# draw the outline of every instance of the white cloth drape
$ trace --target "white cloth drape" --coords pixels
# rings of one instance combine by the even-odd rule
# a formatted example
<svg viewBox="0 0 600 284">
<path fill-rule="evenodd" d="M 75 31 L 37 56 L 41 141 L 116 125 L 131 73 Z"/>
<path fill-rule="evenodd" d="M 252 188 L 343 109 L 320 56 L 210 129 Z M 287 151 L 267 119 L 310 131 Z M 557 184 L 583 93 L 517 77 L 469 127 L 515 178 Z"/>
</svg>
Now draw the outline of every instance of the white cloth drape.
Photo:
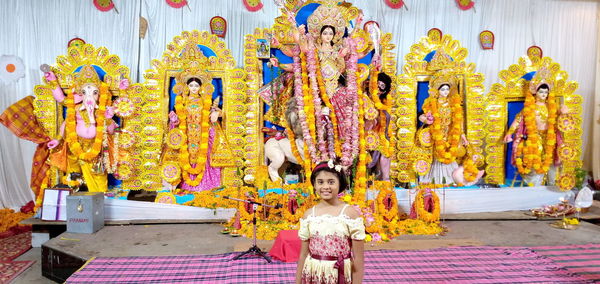
<svg viewBox="0 0 600 284">
<path fill-rule="evenodd" d="M 591 99 L 593 106 L 593 114 L 591 118 L 590 124 L 592 125 L 592 137 L 591 141 L 592 149 L 592 164 L 593 176 L 594 180 L 600 180 L 600 48 L 597 48 L 596 58 L 595 65 L 596 69 L 595 94 Z M 600 46 L 600 28 L 597 32 L 597 45 Z M 600 6 L 597 6 L 598 12 L 596 16 L 598 21 L 600 21 Z"/>
<path fill-rule="evenodd" d="M 39 0 L 8 0 L 0 2 L 0 54 L 12 54 L 22 57 L 28 71 L 26 77 L 10 85 L 0 85 L 0 111 L 21 98 L 32 93 L 33 87 L 40 82 L 41 75 L 38 66 L 43 63 L 54 64 L 56 56 L 65 54 L 68 40 L 77 36 L 96 46 L 106 46 L 112 54 L 119 55 L 123 63 L 130 68 L 132 80 L 143 81 L 143 73 L 149 68 L 151 59 L 159 59 L 171 39 L 185 30 L 209 30 L 209 19 L 214 16 L 222 16 L 229 22 L 225 40 L 238 65 L 242 66 L 244 36 L 259 28 L 271 27 L 279 12 L 273 1 L 263 0 L 264 8 L 257 12 L 248 12 L 243 6 L 241 0 L 189 0 L 189 8 L 173 9 L 164 1 L 142 0 L 114 1 L 119 11 L 101 12 L 93 7 L 92 1 L 66 0 L 47 1 Z M 594 98 L 598 34 L 598 2 L 585 0 L 478 0 L 474 9 L 463 11 L 457 8 L 454 0 L 405 0 L 408 9 L 392 10 L 380 0 L 357 0 L 352 2 L 364 11 L 365 21 L 374 20 L 379 22 L 383 31 L 392 33 L 396 49 L 399 72 L 412 44 L 416 43 L 429 29 L 436 27 L 458 39 L 469 51 L 468 62 L 476 63 L 478 72 L 485 74 L 486 94 L 491 85 L 499 81 L 498 72 L 517 62 L 530 45 L 542 46 L 545 56 L 550 56 L 568 72 L 571 80 L 579 82 L 578 94 L 584 96 L 583 113 L 583 148 L 584 166 L 591 170 L 592 132 L 593 112 Z M 0 206 L 16 207 L 25 203 L 31 194 L 27 193 L 31 159 L 35 147 L 31 142 L 19 141 L 4 128 L 0 129 Z M 479 44 L 479 33 L 487 29 L 494 32 L 496 39 L 494 50 L 482 50 Z M 148 19 L 149 27 L 145 39 L 138 39 L 139 15 Z"/>
</svg>

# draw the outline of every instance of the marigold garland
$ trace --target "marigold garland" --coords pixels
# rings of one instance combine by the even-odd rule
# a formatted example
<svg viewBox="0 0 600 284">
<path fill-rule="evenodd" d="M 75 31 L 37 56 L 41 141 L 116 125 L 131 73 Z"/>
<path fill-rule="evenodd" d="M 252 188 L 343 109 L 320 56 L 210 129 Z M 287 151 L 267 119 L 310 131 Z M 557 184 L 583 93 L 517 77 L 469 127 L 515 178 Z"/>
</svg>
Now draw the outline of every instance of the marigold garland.
<svg viewBox="0 0 600 284">
<path fill-rule="evenodd" d="M 372 219 L 374 220 L 367 224 L 365 224 L 365 230 L 366 232 L 371 234 L 376 233 L 381 233 L 383 230 L 383 226 L 384 222 L 383 218 L 379 215 L 375 214 L 373 214 Z"/>
<path fill-rule="evenodd" d="M 99 90 L 99 108 L 95 111 L 96 131 L 96 136 L 95 136 L 92 144 L 88 150 L 84 152 L 79 141 L 79 137 L 76 130 L 76 122 L 77 124 L 76 114 L 77 110 L 75 109 L 74 94 L 68 95 L 65 101 L 65 106 L 67 107 L 66 138 L 70 151 L 80 160 L 89 162 L 96 158 L 102 149 L 105 124 L 105 117 L 106 107 L 110 100 L 110 94 L 108 90 L 108 86 L 104 83 L 101 83 Z"/>
<path fill-rule="evenodd" d="M 436 222 L 426 222 L 422 220 L 418 219 L 407 219 L 397 223 L 399 233 L 402 234 L 427 235 L 442 234 L 446 229 L 441 226 Z"/>
<path fill-rule="evenodd" d="M 347 42 L 350 46 L 350 57 L 346 65 L 348 68 L 348 72 L 353 73 L 348 79 L 352 79 L 349 85 L 350 89 L 356 90 L 356 93 L 358 101 L 358 117 L 357 116 L 358 124 L 358 160 L 353 193 L 353 201 L 357 204 L 364 204 L 365 200 L 365 195 L 367 183 L 366 172 L 367 150 L 366 152 L 365 125 L 364 94 L 362 88 L 358 86 L 357 78 L 361 78 L 356 64 L 358 58 L 355 47 L 356 43 L 351 39 Z"/>
<path fill-rule="evenodd" d="M 546 102 L 548 113 L 546 139 L 540 143 L 540 134 L 537 128 L 535 108 L 544 106 L 538 106 L 535 100 L 535 94 L 530 94 L 526 95 L 525 104 L 523 110 L 523 117 L 527 133 L 527 140 L 520 143 L 517 147 L 517 157 L 515 161 L 520 174 L 526 174 L 530 173 L 532 169 L 539 174 L 547 173 L 554 160 L 554 149 L 556 145 L 556 134 L 557 106 L 553 92 L 549 92 Z M 539 148 L 541 143 L 542 149 Z"/>
<path fill-rule="evenodd" d="M 463 174 L 465 181 L 469 182 L 473 182 L 476 178 L 478 173 L 478 169 L 474 162 L 473 161 L 472 157 L 468 156 L 463 162 L 463 165 L 464 169 Z"/>
<path fill-rule="evenodd" d="M 378 73 L 376 69 L 372 68 L 370 71 L 369 91 L 371 96 L 371 100 L 374 102 L 375 106 L 378 110 L 384 111 L 388 111 L 388 113 L 391 109 L 391 100 L 387 99 L 386 98 L 385 103 L 382 102 L 379 97 L 378 80 Z"/>
<path fill-rule="evenodd" d="M 297 224 L 304 214 L 306 210 L 300 210 L 304 208 L 304 207 L 299 206 L 294 215 L 286 208 L 282 211 L 283 219 L 291 224 Z"/>
<path fill-rule="evenodd" d="M 365 133 L 364 124 L 364 111 L 363 104 L 359 104 L 358 113 L 359 145 L 358 161 L 355 180 L 356 180 L 354 187 L 353 197 L 353 201 L 359 204 L 364 203 L 365 198 L 366 186 L 367 179 L 366 178 L 366 162 L 367 158 Z M 361 89 L 358 87 L 358 94 L 359 98 L 362 98 L 363 94 Z"/>
<path fill-rule="evenodd" d="M 442 121 L 439 111 L 438 102 L 438 97 L 428 98 L 423 107 L 425 113 L 431 112 L 434 117 L 434 121 L 431 127 L 431 132 L 434 148 L 435 156 L 441 163 L 448 164 L 456 161 L 462 131 L 463 117 L 462 106 L 459 95 L 453 88 L 449 97 L 449 102 L 451 110 L 451 121 L 450 128 L 446 137 L 444 136 L 441 123 Z"/>
<path fill-rule="evenodd" d="M 297 147 L 295 135 L 292 130 L 290 125 L 287 129 L 286 127 L 286 132 L 288 139 L 290 142 L 292 153 L 300 165 L 302 165 L 306 166 L 304 160 L 300 154 Z"/>
<path fill-rule="evenodd" d="M 387 98 L 383 104 L 379 97 L 378 78 L 378 72 L 374 67 L 370 71 L 369 91 L 371 96 L 371 99 L 374 103 L 375 108 L 379 111 L 377 129 L 379 136 L 379 150 L 384 156 L 389 157 L 391 153 L 390 144 L 387 138 L 387 119 L 384 111 L 390 112 L 391 108 L 391 100 Z"/>
<path fill-rule="evenodd" d="M 201 117 L 200 126 L 201 128 L 199 141 L 194 141 L 199 144 L 199 150 L 196 154 L 196 165 L 194 169 L 190 163 L 190 159 L 189 146 L 184 146 L 188 144 L 188 137 L 192 135 L 197 135 L 197 133 L 188 133 L 187 126 L 188 106 L 190 102 L 190 97 L 185 95 L 177 97 L 175 106 L 180 122 L 178 128 L 186 135 L 182 135 L 182 143 L 183 147 L 180 148 L 179 161 L 182 166 L 182 175 L 186 183 L 191 186 L 198 186 L 203 177 L 207 155 L 208 146 L 209 124 L 210 108 L 212 104 L 212 99 L 209 95 L 201 94 Z M 193 181 L 190 176 L 192 174 L 197 175 Z"/>
<path fill-rule="evenodd" d="M 385 221 L 389 222 L 393 220 L 398 218 L 398 204 L 395 192 L 391 184 L 388 180 L 387 182 L 375 182 L 375 189 L 380 191 L 379 192 L 376 199 L 377 205 L 377 213 L 381 215 Z M 386 209 L 385 199 L 389 197 L 392 200 L 390 209 Z"/>
<path fill-rule="evenodd" d="M 240 202 L 238 202 L 220 197 L 223 196 L 237 196 L 238 188 L 232 187 L 227 187 L 219 192 L 219 196 L 212 191 L 208 191 L 194 192 L 192 193 L 194 197 L 191 201 L 184 203 L 184 205 L 199 207 L 209 208 L 213 209 L 220 208 L 235 208 Z"/>
<path fill-rule="evenodd" d="M 435 191 L 423 188 L 418 191 L 418 192 L 415 198 L 415 208 L 417 215 L 417 219 L 427 222 L 435 222 L 439 221 L 440 217 L 440 203 L 439 198 Z M 426 193 L 430 193 L 434 203 L 434 207 L 432 212 L 428 212 L 424 207 L 424 197 Z"/>
<path fill-rule="evenodd" d="M 303 95 L 302 99 L 303 101 L 303 109 L 305 116 L 306 129 L 308 127 L 308 138 L 305 132 L 303 141 L 307 144 L 311 159 L 314 165 L 320 161 L 319 156 L 316 152 L 316 129 L 314 113 L 314 108 L 313 104 L 310 99 L 310 93 L 307 70 L 306 55 L 303 53 L 301 53 L 301 63 L 302 91 Z"/>
<path fill-rule="evenodd" d="M 380 137 L 379 136 L 380 145 L 379 150 L 384 156 L 389 157 L 391 156 L 391 152 L 390 143 L 388 139 L 387 140 L 388 132 L 387 134 L 388 129 L 387 124 L 387 118 L 384 112 L 382 111 L 381 110 L 379 117 L 378 130 Z"/>
</svg>

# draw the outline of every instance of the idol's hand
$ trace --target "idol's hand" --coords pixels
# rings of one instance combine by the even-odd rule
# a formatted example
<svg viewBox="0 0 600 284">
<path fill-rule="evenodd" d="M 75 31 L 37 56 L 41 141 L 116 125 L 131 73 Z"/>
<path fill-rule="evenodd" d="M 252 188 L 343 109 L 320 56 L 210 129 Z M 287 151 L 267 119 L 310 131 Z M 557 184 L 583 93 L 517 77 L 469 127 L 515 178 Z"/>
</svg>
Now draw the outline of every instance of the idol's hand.
<svg viewBox="0 0 600 284">
<path fill-rule="evenodd" d="M 339 56 L 341 57 L 345 57 L 348 54 L 349 50 L 347 47 L 342 48 L 339 52 Z"/>
<path fill-rule="evenodd" d="M 278 40 L 274 35 L 271 39 L 271 45 L 274 46 L 279 46 L 280 44 Z"/>
<path fill-rule="evenodd" d="M 504 143 L 509 143 L 513 141 L 512 134 L 509 134 L 505 135 L 505 136 L 503 140 Z"/>
<path fill-rule="evenodd" d="M 273 67 L 279 67 L 279 63 L 277 58 L 270 58 L 269 61 Z"/>
<path fill-rule="evenodd" d="M 429 111 L 426 115 L 426 119 L 425 123 L 429 125 L 433 124 L 434 120 L 434 117 Z"/>
<path fill-rule="evenodd" d="M 469 145 L 469 143 L 465 135 L 463 134 L 461 134 L 461 137 L 463 145 Z"/>
<path fill-rule="evenodd" d="M 113 117 L 115 113 L 115 108 L 113 107 L 107 107 L 105 113 L 105 118 L 108 118 L 109 119 Z"/>
<path fill-rule="evenodd" d="M 125 90 L 129 87 L 129 83 L 130 84 L 128 79 L 124 79 L 119 82 L 119 89 L 121 90 Z"/>
<path fill-rule="evenodd" d="M 45 79 L 50 82 L 56 81 L 57 79 L 56 75 L 51 71 L 47 71 L 49 72 L 45 72 L 44 75 Z"/>
<path fill-rule="evenodd" d="M 58 146 L 60 142 L 58 140 L 54 139 L 50 140 L 52 141 L 47 142 L 47 147 L 50 149 L 52 149 Z"/>
<path fill-rule="evenodd" d="M 563 104 L 560 109 L 560 113 L 563 114 L 568 114 L 569 112 L 569 108 L 565 105 Z"/>
<path fill-rule="evenodd" d="M 360 28 L 359 27 L 363 20 L 364 16 L 362 12 L 363 11 L 361 11 L 358 16 L 356 20 L 356 28 Z"/>
<path fill-rule="evenodd" d="M 380 71 L 381 69 L 381 56 L 379 54 L 375 54 L 373 57 L 372 63 L 375 69 L 375 70 Z"/>
<path fill-rule="evenodd" d="M 211 123 L 214 123 L 218 121 L 219 116 L 220 112 L 219 111 L 215 111 L 210 114 L 210 119 Z"/>
<path fill-rule="evenodd" d="M 177 125 L 179 124 L 179 120 L 177 114 L 173 111 L 172 110 L 169 114 L 169 119 L 172 124 Z"/>
</svg>

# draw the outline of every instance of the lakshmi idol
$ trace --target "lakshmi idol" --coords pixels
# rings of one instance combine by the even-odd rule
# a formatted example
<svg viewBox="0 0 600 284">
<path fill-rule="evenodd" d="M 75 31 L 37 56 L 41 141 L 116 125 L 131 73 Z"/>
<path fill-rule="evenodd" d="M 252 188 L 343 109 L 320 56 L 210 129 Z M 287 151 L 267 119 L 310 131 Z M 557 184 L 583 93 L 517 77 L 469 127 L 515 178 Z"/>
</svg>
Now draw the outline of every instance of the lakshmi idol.
<svg viewBox="0 0 600 284">
<path fill-rule="evenodd" d="M 199 191 L 208 190 L 221 185 L 221 168 L 211 166 L 211 159 L 214 149 L 215 138 L 220 129 L 219 119 L 222 115 L 222 111 L 219 107 L 219 96 L 214 101 L 212 97 L 214 88 L 212 84 L 210 75 L 206 72 L 201 70 L 199 62 L 191 62 L 189 67 L 177 74 L 176 79 L 177 84 L 172 89 L 176 95 L 175 104 L 175 110 L 169 113 L 169 130 L 168 148 L 163 160 L 164 164 L 175 163 L 182 172 L 165 181 L 176 187 L 180 182 L 180 188 L 185 191 Z"/>
</svg>

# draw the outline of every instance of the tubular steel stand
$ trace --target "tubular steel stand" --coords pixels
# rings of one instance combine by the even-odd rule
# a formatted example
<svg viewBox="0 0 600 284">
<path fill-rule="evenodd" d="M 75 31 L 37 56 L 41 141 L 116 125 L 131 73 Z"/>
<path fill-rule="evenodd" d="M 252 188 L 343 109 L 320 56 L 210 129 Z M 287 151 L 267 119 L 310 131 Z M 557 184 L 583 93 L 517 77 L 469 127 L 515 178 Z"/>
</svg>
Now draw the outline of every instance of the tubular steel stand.
<svg viewBox="0 0 600 284">
<path fill-rule="evenodd" d="M 253 240 L 252 245 L 249 249 L 234 257 L 233 260 L 239 260 L 242 256 L 247 255 L 256 255 L 261 257 L 265 259 L 269 263 L 273 262 L 270 257 L 267 253 L 262 251 L 257 245 L 257 241 L 256 232 L 257 224 L 256 213 L 258 205 L 265 207 L 278 208 L 282 207 L 279 204 L 275 206 L 265 204 L 253 201 L 240 199 L 224 196 L 223 198 L 247 203 L 253 205 L 253 217 L 252 221 L 253 227 Z"/>
</svg>

